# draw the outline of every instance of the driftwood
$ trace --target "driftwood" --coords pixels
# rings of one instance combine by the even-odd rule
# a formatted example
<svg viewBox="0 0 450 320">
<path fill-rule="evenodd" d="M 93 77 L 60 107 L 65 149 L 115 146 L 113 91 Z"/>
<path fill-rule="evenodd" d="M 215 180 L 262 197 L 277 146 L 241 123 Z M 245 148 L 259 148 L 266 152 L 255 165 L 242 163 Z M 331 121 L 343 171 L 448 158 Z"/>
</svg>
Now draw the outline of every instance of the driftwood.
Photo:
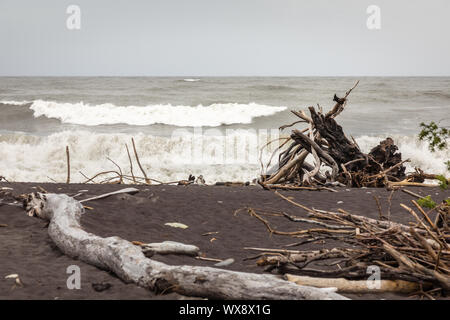
<svg viewBox="0 0 450 320">
<path fill-rule="evenodd" d="M 404 204 L 400 206 L 415 219 L 415 225 L 406 225 L 390 221 L 374 219 L 350 213 L 341 209 L 336 212 L 309 208 L 280 194 L 275 192 L 285 200 L 307 212 L 307 218 L 299 217 L 280 212 L 276 216 L 285 217 L 294 223 L 299 222 L 321 226 L 308 229 L 304 228 L 287 232 L 276 229 L 267 219 L 263 218 L 257 209 L 247 208 L 248 213 L 264 224 L 270 234 L 300 238 L 305 240 L 294 245 L 320 240 L 338 240 L 342 245 L 333 249 L 311 250 L 296 250 L 257 248 L 246 248 L 244 249 L 259 251 L 260 255 L 251 259 L 257 259 L 256 265 L 266 267 L 268 271 L 276 269 L 279 273 L 326 278 L 342 278 L 348 280 L 368 280 L 367 269 L 376 265 L 381 273 L 382 280 L 393 280 L 382 284 L 382 291 L 405 292 L 419 288 L 430 287 L 434 293 L 450 293 L 450 231 L 448 220 L 450 213 L 450 206 L 446 201 L 435 208 L 436 216 L 434 222 L 415 200 L 411 201 L 416 210 Z M 367 289 L 361 289 L 364 282 L 351 282 L 335 279 L 314 280 L 316 285 L 343 286 L 340 292 L 361 292 Z M 309 267 L 318 262 L 322 265 L 329 265 L 327 269 L 318 269 Z M 312 284 L 303 278 L 305 284 Z M 366 292 L 380 292 L 370 290 Z M 353 245 L 350 249 L 347 244 Z"/>
<path fill-rule="evenodd" d="M 126 193 L 129 194 L 134 194 L 140 191 L 138 190 L 140 189 L 132 188 L 127 188 L 123 189 L 108 193 L 93 197 L 85 199 L 78 201 L 81 203 L 89 201 L 97 200 L 101 199 L 114 195 Z"/>
<path fill-rule="evenodd" d="M 349 139 L 335 119 L 344 109 L 349 95 L 359 82 L 359 81 L 341 98 L 334 95 L 335 106 L 325 114 L 321 108 L 309 107 L 309 116 L 303 110 L 291 112 L 301 120 L 288 125 L 280 126 L 280 131 L 299 123 L 305 123 L 309 126 L 301 130 L 296 129 L 292 130 L 289 140 L 285 141 L 278 149 L 283 151 L 279 154 L 278 165 L 272 166 L 270 170 L 262 173 L 259 183 L 266 189 L 274 189 L 281 186 L 287 187 L 312 186 L 322 185 L 332 182 L 338 182 L 349 187 L 382 187 L 405 186 L 428 186 L 422 182 L 426 179 L 437 179 L 436 175 L 424 174 L 419 168 L 414 174 L 406 175 L 404 163 L 410 160 L 403 160 L 392 138 L 387 138 L 382 141 L 367 154 L 363 153 L 353 138 Z M 313 155 L 316 164 L 312 165 L 306 161 L 308 155 Z"/>
<path fill-rule="evenodd" d="M 167 255 L 168 254 L 176 254 L 192 256 L 197 256 L 200 250 L 197 246 L 191 245 L 187 245 L 182 243 L 171 241 L 165 241 L 161 243 L 142 243 L 137 241 L 133 241 L 132 243 L 141 247 L 143 252 L 146 253 Z"/>
<path fill-rule="evenodd" d="M 221 299 L 347 299 L 331 290 L 298 285 L 282 279 L 278 276 L 229 271 L 217 268 L 189 266 L 172 266 L 147 258 L 139 247 L 126 240 L 116 237 L 103 238 L 86 232 L 81 228 L 80 221 L 81 217 L 84 212 L 83 206 L 76 200 L 66 195 L 33 193 L 29 195 L 24 203 L 26 210 L 41 218 L 49 221 L 48 232 L 51 239 L 62 252 L 71 257 L 76 257 L 80 260 L 106 270 L 112 271 L 121 279 L 128 283 L 133 283 L 159 293 L 173 291 L 185 295 Z"/>
<path fill-rule="evenodd" d="M 348 280 L 344 278 L 318 278 L 306 276 L 299 276 L 288 274 L 284 277 L 289 281 L 295 282 L 300 285 L 312 286 L 321 288 L 326 287 L 333 287 L 337 288 L 337 292 L 344 293 L 379 293 L 384 292 L 407 293 L 415 292 L 420 290 L 420 286 L 418 283 L 401 280 L 379 280 L 378 287 L 371 287 L 367 280 Z"/>
<path fill-rule="evenodd" d="M 133 138 L 132 137 L 132 142 L 133 148 L 137 163 L 140 169 L 143 174 L 145 179 L 145 183 L 147 184 L 151 184 L 150 178 L 149 180 L 147 176 L 147 175 L 140 162 L 136 148 L 135 143 Z"/>
<path fill-rule="evenodd" d="M 69 184 L 70 182 L 70 155 L 69 148 L 70 147 L 66 146 L 66 150 L 67 166 L 67 176 L 66 183 Z"/>
</svg>

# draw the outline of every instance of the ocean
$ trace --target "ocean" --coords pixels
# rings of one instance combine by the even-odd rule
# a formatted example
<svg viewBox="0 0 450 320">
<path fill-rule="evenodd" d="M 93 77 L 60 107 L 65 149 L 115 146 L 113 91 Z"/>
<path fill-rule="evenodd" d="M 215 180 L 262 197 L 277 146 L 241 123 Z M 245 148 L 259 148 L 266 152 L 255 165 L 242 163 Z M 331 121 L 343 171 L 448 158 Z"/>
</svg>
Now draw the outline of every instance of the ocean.
<svg viewBox="0 0 450 320">
<path fill-rule="evenodd" d="M 191 174 L 203 176 L 207 183 L 222 181 L 251 181 L 261 173 L 260 157 L 265 163 L 276 149 L 276 141 L 260 153 L 260 149 L 269 141 L 289 135 L 290 127 L 279 134 L 278 127 L 298 120 L 289 110 L 307 110 L 307 106 L 320 106 L 327 110 L 333 106 L 332 95 L 342 96 L 359 79 L 359 84 L 350 96 L 345 110 L 336 119 L 343 128 L 348 137 L 353 136 L 363 151 L 367 152 L 388 136 L 393 138 L 404 158 L 409 158 L 408 171 L 417 166 L 430 173 L 446 173 L 444 162 L 450 158 L 449 151 L 429 152 L 427 143 L 418 141 L 419 122 L 439 121 L 447 127 L 450 123 L 450 77 L 443 77 L 372 77 L 366 78 L 334 77 L 232 77 L 228 78 L 180 77 L 161 78 L 157 77 L 53 77 L 45 78 L 23 77 L 1 77 L 0 84 L 0 174 L 10 181 L 31 182 L 63 182 L 67 179 L 65 146 L 69 146 L 71 162 L 71 182 L 82 182 L 102 171 L 118 170 L 113 161 L 127 174 L 130 170 L 125 144 L 131 149 L 131 137 L 135 139 L 140 161 L 150 178 L 166 182 L 185 179 Z M 134 162 L 134 173 L 141 176 L 138 167 Z"/>
</svg>

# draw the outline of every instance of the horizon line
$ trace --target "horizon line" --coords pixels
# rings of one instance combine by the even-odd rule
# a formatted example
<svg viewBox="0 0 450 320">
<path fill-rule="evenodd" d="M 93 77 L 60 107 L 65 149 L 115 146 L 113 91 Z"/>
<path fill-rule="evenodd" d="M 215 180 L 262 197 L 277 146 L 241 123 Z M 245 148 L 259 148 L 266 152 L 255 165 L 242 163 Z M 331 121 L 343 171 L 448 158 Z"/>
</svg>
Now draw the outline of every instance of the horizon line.
<svg viewBox="0 0 450 320">
<path fill-rule="evenodd" d="M 43 78 L 47 77 L 72 78 L 80 77 L 78 78 L 96 77 L 100 78 L 102 77 L 106 78 L 110 77 L 121 78 L 119 77 L 128 78 L 145 78 L 149 77 L 158 78 L 314 78 L 364 78 L 383 78 L 381 77 L 390 78 L 443 78 L 450 77 L 450 73 L 449 75 L 0 75 L 0 78 Z"/>
</svg>

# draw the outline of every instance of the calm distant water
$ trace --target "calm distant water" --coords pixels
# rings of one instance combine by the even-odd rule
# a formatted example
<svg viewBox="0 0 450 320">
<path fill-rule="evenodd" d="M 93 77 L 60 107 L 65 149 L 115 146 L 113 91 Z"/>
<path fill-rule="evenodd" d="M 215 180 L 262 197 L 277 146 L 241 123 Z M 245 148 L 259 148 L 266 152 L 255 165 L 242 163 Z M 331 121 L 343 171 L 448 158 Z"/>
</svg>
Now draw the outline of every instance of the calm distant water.
<svg viewBox="0 0 450 320">
<path fill-rule="evenodd" d="M 257 130 L 273 129 L 296 120 L 289 110 L 306 109 L 307 106 L 319 104 L 326 110 L 333 106 L 332 98 L 336 92 L 340 97 L 355 83 L 356 78 L 171 78 L 101 78 L 0 78 L 0 173 L 14 180 L 49 181 L 39 172 L 44 166 L 51 178 L 63 180 L 64 153 L 59 151 L 68 143 L 74 151 L 74 167 L 91 174 L 111 164 L 104 160 L 107 156 L 125 160 L 123 144 L 133 135 L 145 147 L 142 156 L 153 176 L 166 181 L 203 170 L 202 174 L 212 182 L 219 180 L 245 180 L 258 175 L 258 165 L 250 163 L 235 164 L 226 170 L 220 165 L 203 165 L 179 163 L 180 153 L 172 136 L 174 131 L 181 128 L 191 131 L 195 128 L 214 129 L 211 140 L 231 129 Z M 450 125 L 450 78 L 359 78 L 360 83 L 351 95 L 346 109 L 337 119 L 347 134 L 356 137 L 362 148 L 368 149 L 386 136 L 394 136 L 404 155 L 415 159 L 415 164 L 437 171 L 445 170 L 441 163 L 449 154 L 428 155 L 426 145 L 415 141 L 420 121 L 440 121 Z M 211 142 L 203 137 L 198 143 L 205 145 Z M 32 152 L 34 159 L 28 158 Z"/>
</svg>

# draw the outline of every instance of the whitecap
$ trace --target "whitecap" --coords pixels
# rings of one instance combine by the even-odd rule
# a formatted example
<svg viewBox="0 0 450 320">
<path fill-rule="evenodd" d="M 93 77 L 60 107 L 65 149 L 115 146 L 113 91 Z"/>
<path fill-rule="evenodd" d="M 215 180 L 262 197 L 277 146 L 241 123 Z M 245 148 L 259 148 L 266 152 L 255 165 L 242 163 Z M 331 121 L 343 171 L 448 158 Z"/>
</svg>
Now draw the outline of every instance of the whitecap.
<svg viewBox="0 0 450 320">
<path fill-rule="evenodd" d="M 63 123 L 91 126 L 119 124 L 125 124 L 137 126 L 145 126 L 155 124 L 163 124 L 184 127 L 201 127 L 206 126 L 213 127 L 222 125 L 239 124 L 251 124 L 254 118 L 266 116 L 270 116 L 287 109 L 287 107 L 281 106 L 270 106 L 253 103 L 246 104 L 234 103 L 217 103 L 206 106 L 200 105 L 194 106 L 163 104 L 158 104 L 143 106 L 119 106 L 109 103 L 94 105 L 86 104 L 82 102 L 76 103 L 63 103 L 51 101 L 35 100 L 29 108 L 34 111 L 34 116 L 37 117 L 43 116 L 60 120 Z"/>
</svg>

